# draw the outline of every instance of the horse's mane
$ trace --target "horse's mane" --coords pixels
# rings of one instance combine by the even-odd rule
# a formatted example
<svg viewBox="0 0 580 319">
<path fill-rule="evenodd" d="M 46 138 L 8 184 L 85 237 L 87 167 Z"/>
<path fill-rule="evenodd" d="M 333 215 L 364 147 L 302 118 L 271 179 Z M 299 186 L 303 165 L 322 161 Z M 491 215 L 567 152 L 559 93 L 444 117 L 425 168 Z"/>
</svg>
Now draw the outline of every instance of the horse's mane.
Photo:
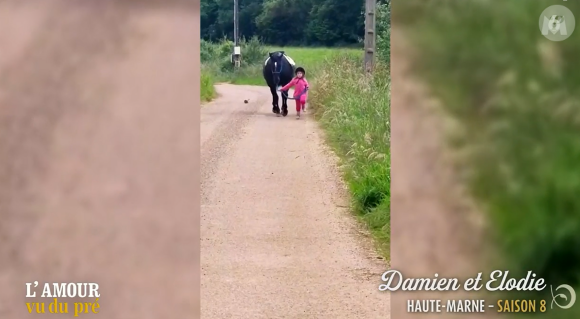
<svg viewBox="0 0 580 319">
<path fill-rule="evenodd" d="M 273 54 L 271 55 L 274 55 L 278 57 L 283 57 L 284 55 L 285 54 L 281 51 L 276 51 L 271 53 Z"/>
<path fill-rule="evenodd" d="M 290 64 L 291 64 L 289 60 L 287 58 L 285 54 L 285 52 L 279 51 L 273 51 L 275 52 L 270 52 L 271 55 L 275 57 L 279 57 L 284 61 L 285 61 Z M 271 56 L 269 55 L 264 64 L 265 66 L 269 64 L 271 61 Z"/>
</svg>

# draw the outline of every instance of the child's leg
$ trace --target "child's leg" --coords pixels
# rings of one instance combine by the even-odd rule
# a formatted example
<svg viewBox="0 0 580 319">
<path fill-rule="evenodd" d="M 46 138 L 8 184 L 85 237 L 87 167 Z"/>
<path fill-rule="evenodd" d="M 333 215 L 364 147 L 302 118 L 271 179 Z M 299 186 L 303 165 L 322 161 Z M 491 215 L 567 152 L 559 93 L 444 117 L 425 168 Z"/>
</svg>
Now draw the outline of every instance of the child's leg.
<svg viewBox="0 0 580 319">
<path fill-rule="evenodd" d="M 302 110 L 303 112 L 305 109 L 306 99 L 306 95 L 304 95 L 300 97 L 300 102 Z"/>
<path fill-rule="evenodd" d="M 296 104 L 296 110 L 297 114 L 296 115 L 296 119 L 299 119 L 300 118 L 300 114 L 301 106 L 300 100 L 299 98 L 295 100 Z"/>
</svg>

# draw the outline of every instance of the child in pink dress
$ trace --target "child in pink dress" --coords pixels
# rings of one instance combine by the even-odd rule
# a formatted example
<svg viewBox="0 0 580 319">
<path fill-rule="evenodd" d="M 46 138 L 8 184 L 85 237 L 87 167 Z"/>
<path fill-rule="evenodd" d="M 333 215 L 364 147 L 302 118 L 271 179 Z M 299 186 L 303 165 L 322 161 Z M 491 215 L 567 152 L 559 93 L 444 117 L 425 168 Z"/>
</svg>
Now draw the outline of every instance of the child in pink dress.
<svg viewBox="0 0 580 319">
<path fill-rule="evenodd" d="M 296 118 L 299 119 L 300 117 L 300 113 L 305 111 L 305 106 L 307 98 L 307 91 L 309 87 L 308 82 L 305 77 L 305 71 L 303 67 L 298 67 L 295 72 L 296 76 L 286 85 L 279 90 L 282 91 L 286 91 L 290 88 L 294 86 L 294 98 L 296 102 L 296 111 L 297 113 Z"/>
</svg>

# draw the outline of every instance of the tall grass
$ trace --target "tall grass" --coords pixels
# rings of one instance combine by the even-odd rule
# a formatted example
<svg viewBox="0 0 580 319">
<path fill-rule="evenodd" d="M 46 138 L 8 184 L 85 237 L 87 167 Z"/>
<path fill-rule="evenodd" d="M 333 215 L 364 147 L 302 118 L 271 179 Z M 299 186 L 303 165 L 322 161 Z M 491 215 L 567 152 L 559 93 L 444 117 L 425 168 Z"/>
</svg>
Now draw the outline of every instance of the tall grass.
<svg viewBox="0 0 580 319">
<path fill-rule="evenodd" d="M 309 96 L 309 103 L 327 134 L 327 139 L 341 159 L 344 176 L 351 194 L 353 212 L 367 225 L 377 244 L 379 251 L 386 259 L 390 259 L 390 71 L 390 4 L 380 4 L 377 8 L 377 64 L 373 75 L 363 74 L 362 51 L 357 50 L 335 53 L 324 59 L 317 58 L 318 64 L 315 69 L 311 92 Z"/>
<path fill-rule="evenodd" d="M 204 69 L 201 70 L 201 75 L 200 79 L 201 84 L 200 93 L 201 97 L 201 101 L 205 102 L 210 101 L 216 96 L 215 88 L 214 87 L 214 81 L 213 77 L 210 72 Z"/>
<path fill-rule="evenodd" d="M 473 193 L 488 215 L 493 243 L 500 251 L 502 264 L 516 276 L 532 270 L 552 285 L 570 284 L 580 288 L 580 64 L 577 60 L 580 55 L 580 34 L 577 29 L 565 42 L 550 42 L 541 35 L 538 22 L 543 9 L 554 4 L 565 5 L 575 13 L 580 12 L 580 2 L 539 0 L 531 1 L 439 1 L 435 3 L 416 0 L 407 0 L 397 4 L 396 12 L 418 50 L 415 63 L 418 73 L 423 75 L 451 114 L 462 124 L 462 129 L 454 140 L 456 146 L 466 154 L 464 165 L 467 180 Z M 580 307 L 566 312 L 562 317 L 578 317 Z"/>
<path fill-rule="evenodd" d="M 346 55 L 331 58 L 319 72 L 313 81 L 309 102 L 327 133 L 328 140 L 342 160 L 344 176 L 352 196 L 353 210 L 369 227 L 378 244 L 381 254 L 389 259 L 390 254 L 390 108 L 390 79 L 387 67 L 383 65 L 378 66 L 373 76 L 365 76 L 362 72 L 362 59 Z"/>
</svg>

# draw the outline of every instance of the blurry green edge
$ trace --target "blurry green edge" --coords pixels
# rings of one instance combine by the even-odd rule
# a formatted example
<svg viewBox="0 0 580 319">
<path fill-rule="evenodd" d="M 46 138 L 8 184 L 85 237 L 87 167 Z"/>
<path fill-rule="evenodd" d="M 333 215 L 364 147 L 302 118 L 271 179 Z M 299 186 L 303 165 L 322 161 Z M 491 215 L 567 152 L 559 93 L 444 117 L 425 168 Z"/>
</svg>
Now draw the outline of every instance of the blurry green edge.
<svg viewBox="0 0 580 319">
<path fill-rule="evenodd" d="M 419 54 L 413 63 L 416 73 L 423 76 L 451 116 L 455 117 L 461 125 L 450 141 L 463 155 L 461 165 L 473 195 L 483 208 L 490 223 L 490 240 L 501 253 L 500 265 L 516 276 L 532 270 L 547 281 L 556 285 L 566 283 L 578 286 L 580 274 L 580 167 L 580 105 L 578 95 L 580 91 L 580 65 L 577 61 L 580 51 L 580 34 L 578 30 L 568 39 L 559 43 L 547 41 L 540 33 L 538 22 L 540 14 L 549 5 L 558 4 L 565 5 L 574 12 L 580 12 L 580 2 L 532 1 L 451 1 L 434 3 L 430 7 L 422 1 L 409 0 L 398 4 L 394 10 L 397 14 L 396 21 L 404 21 L 406 33 Z M 580 307 L 571 310 L 551 313 L 551 318 L 578 317 Z"/>
</svg>

